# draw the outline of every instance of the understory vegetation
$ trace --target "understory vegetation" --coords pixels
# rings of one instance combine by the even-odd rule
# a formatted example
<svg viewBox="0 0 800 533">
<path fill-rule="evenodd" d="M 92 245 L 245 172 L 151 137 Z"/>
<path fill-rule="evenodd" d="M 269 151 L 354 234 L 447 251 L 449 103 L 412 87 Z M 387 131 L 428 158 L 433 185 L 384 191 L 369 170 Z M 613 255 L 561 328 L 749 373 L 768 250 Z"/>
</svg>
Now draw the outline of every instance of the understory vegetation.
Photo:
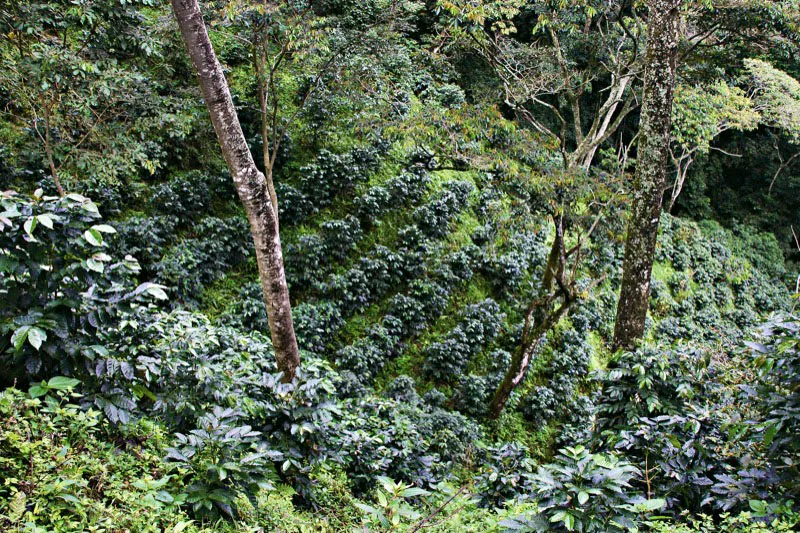
<svg viewBox="0 0 800 533">
<path fill-rule="evenodd" d="M 691 163 L 669 212 L 661 213 L 644 338 L 633 350 L 613 348 L 642 86 L 631 73 L 608 120 L 632 101 L 612 133 L 591 149 L 587 165 L 575 163 L 583 138 L 568 129 L 602 110 L 609 63 L 642 62 L 648 22 L 631 2 L 417 2 L 326 0 L 321 2 L 203 3 L 203 12 L 255 162 L 274 182 L 285 271 L 301 364 L 288 376 L 275 355 L 250 223 L 218 145 L 169 5 L 149 0 L 10 1 L 0 7 L 0 506 L 2 531 L 581 531 L 795 531 L 800 524 L 800 323 L 797 305 L 800 159 L 792 159 L 800 144 L 799 17 L 795 2 L 687 3 L 685 17 L 696 35 L 721 31 L 716 49 L 686 39 L 680 84 L 708 91 L 677 95 L 673 156 L 678 175 Z M 528 321 L 537 302 L 557 318 L 533 345 L 530 363 L 497 417 L 490 411 L 497 391 L 529 337 Z M 710 108 L 734 101 L 749 114 L 706 125 Z M 551 298 L 545 287 L 559 241 L 564 261 Z M 555 42 L 567 59 L 547 50 Z"/>
</svg>

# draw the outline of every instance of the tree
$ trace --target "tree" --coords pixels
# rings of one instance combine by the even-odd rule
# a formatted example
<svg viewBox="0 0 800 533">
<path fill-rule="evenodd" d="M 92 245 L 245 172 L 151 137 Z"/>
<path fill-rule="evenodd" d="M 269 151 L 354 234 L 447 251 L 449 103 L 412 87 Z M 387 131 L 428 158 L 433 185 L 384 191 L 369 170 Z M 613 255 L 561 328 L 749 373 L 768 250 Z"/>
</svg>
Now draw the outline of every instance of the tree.
<svg viewBox="0 0 800 533">
<path fill-rule="evenodd" d="M 748 77 L 746 82 L 750 88 L 756 109 L 760 114 L 762 124 L 786 136 L 791 144 L 800 145 L 800 83 L 786 73 L 774 67 L 767 62 L 756 59 L 746 59 L 745 66 Z M 800 156 L 800 150 L 787 158 L 781 153 L 777 135 L 773 135 L 775 148 L 779 161 L 778 167 L 772 178 L 769 188 L 771 192 L 780 174 L 791 166 L 794 161 Z"/>
<path fill-rule="evenodd" d="M 670 157 L 675 167 L 676 174 L 667 210 L 671 212 L 682 189 L 690 167 L 698 155 L 706 154 L 713 149 L 711 142 L 722 133 L 729 130 L 748 131 L 757 128 L 761 115 L 755 110 L 753 102 L 741 88 L 730 86 L 721 80 L 709 85 L 688 86 L 680 85 L 676 88 L 672 116 L 672 141 L 670 147 Z"/>
<path fill-rule="evenodd" d="M 575 245 L 568 249 L 565 232 L 565 219 L 563 211 L 552 215 L 554 226 L 554 241 L 549 254 L 538 290 L 538 295 L 531 302 L 525 314 L 521 341 L 512 357 L 510 364 L 490 403 L 489 414 L 491 418 L 498 419 L 512 392 L 524 379 L 531 361 L 547 335 L 569 311 L 575 302 L 585 297 L 604 280 L 606 276 L 598 276 L 585 287 L 579 285 L 578 269 L 581 265 L 583 251 L 589 239 L 601 220 L 605 205 L 598 209 L 590 226 L 586 231 L 578 236 Z"/>
<path fill-rule="evenodd" d="M 645 62 L 645 78 L 637 160 L 625 249 L 622 284 L 618 301 L 613 344 L 615 348 L 629 349 L 643 336 L 649 301 L 650 283 L 659 223 L 667 180 L 667 161 L 670 141 L 671 119 L 680 38 L 681 0 L 649 0 L 649 6 L 647 50 Z"/>
<path fill-rule="evenodd" d="M 346 45 L 331 51 L 325 32 L 327 19 L 315 14 L 313 0 L 299 0 L 294 2 L 233 2 L 226 6 L 229 18 L 233 19 L 237 36 L 251 49 L 260 117 L 264 173 L 274 209 L 278 211 L 278 201 L 274 183 L 277 160 L 286 137 L 307 103 Z M 304 74 L 308 72 L 312 79 L 302 88 L 296 87 L 297 73 Z"/>
<path fill-rule="evenodd" d="M 265 305 L 278 368 L 282 372 L 284 381 L 291 381 L 300 363 L 299 351 L 293 325 L 289 295 L 285 274 L 278 222 L 278 213 L 272 202 L 268 183 L 264 174 L 258 169 L 248 146 L 234 107 L 227 81 L 209 38 L 197 0 L 172 0 L 172 7 L 193 66 L 197 73 L 201 91 L 210 115 L 221 148 L 232 177 L 236 191 L 247 215 L 256 251 L 256 257 Z"/>
<path fill-rule="evenodd" d="M 568 4 L 559 0 L 534 3 L 518 0 L 511 2 L 488 0 L 476 3 L 461 0 L 441 2 L 458 24 L 465 26 L 474 48 L 490 65 L 500 81 L 503 101 L 514 111 L 518 120 L 557 143 L 564 167 L 570 171 L 588 170 L 599 148 L 615 133 L 638 104 L 634 83 L 637 78 L 642 56 L 640 42 L 644 33 L 637 12 L 624 1 L 603 2 L 579 1 Z M 532 35 L 513 36 L 518 32 L 514 21 L 520 18 L 535 19 Z"/>
<path fill-rule="evenodd" d="M 143 169 L 153 172 L 162 165 L 164 153 L 153 138 L 167 135 L 179 137 L 186 133 L 185 126 L 164 121 L 164 115 L 175 106 L 148 77 L 146 62 L 159 60 L 160 44 L 147 30 L 141 9 L 150 4 L 147 0 L 125 1 L 74 0 L 66 8 L 64 2 L 53 0 L 26 1 L 12 0 L 0 4 L 0 91 L 3 95 L 1 113 L 8 117 L 8 128 L 0 129 L 0 144 L 10 146 L 10 158 L 20 166 L 48 171 L 59 194 L 86 176 L 110 183 L 135 175 Z"/>
</svg>

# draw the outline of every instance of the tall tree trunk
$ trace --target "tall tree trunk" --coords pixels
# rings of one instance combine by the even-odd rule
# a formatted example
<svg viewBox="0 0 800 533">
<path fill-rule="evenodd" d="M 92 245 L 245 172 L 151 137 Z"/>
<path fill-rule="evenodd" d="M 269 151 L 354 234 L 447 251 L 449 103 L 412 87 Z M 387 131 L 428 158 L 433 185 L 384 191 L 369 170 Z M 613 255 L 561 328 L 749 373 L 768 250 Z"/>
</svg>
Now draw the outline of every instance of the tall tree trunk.
<svg viewBox="0 0 800 533">
<path fill-rule="evenodd" d="M 299 353 L 293 325 L 289 295 L 285 275 L 278 225 L 278 214 L 273 205 L 267 181 L 263 173 L 258 170 L 248 147 L 235 110 L 223 71 L 210 42 L 197 0 L 172 0 L 172 6 L 192 63 L 198 75 L 200 87 L 225 159 L 229 168 L 238 196 L 246 211 L 255 247 L 258 267 L 278 369 L 284 373 L 283 381 L 291 381 L 300 362 Z"/>
<path fill-rule="evenodd" d="M 647 53 L 645 67 L 645 81 L 640 129 L 640 136 L 631 210 L 627 233 L 621 290 L 618 303 L 613 344 L 615 348 L 630 349 L 643 336 L 649 301 L 651 275 L 664 192 L 666 187 L 673 96 L 677 64 L 677 54 L 680 35 L 680 12 L 681 0 L 649 0 Z"/>
</svg>

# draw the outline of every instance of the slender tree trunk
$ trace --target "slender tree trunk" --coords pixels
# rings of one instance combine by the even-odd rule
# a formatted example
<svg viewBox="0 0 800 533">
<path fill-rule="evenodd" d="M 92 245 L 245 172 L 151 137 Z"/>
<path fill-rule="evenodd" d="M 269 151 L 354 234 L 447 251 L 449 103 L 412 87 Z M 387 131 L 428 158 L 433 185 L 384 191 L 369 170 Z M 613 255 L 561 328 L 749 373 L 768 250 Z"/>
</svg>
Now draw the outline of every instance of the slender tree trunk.
<svg viewBox="0 0 800 533">
<path fill-rule="evenodd" d="M 61 183 L 57 168 L 55 164 L 52 148 L 51 131 L 50 111 L 49 107 L 45 106 L 44 116 L 45 118 L 45 125 L 44 148 L 46 156 L 51 172 L 57 192 L 62 197 L 66 196 L 66 193 Z"/>
<path fill-rule="evenodd" d="M 270 87 L 265 85 L 273 83 L 272 76 L 267 79 L 264 76 L 264 71 L 266 67 L 266 61 L 263 56 L 260 56 L 257 49 L 254 53 L 254 63 L 258 85 L 258 92 L 261 115 L 261 126 L 263 157 L 263 162 L 265 170 L 265 177 L 273 208 L 276 213 L 279 213 L 278 208 L 277 196 L 275 191 L 273 178 L 274 160 L 271 150 L 277 151 L 277 146 L 270 147 L 270 115 L 268 107 L 268 96 Z"/>
<path fill-rule="evenodd" d="M 264 300 L 267 308 L 269 324 L 278 369 L 284 373 L 283 381 L 291 381 L 300 362 L 299 353 L 293 325 L 289 295 L 285 275 L 278 225 L 278 214 L 274 208 L 266 178 L 257 168 L 247 144 L 237 116 L 223 71 L 210 42 L 197 0 L 172 0 L 172 6 L 192 63 L 197 73 L 202 94 L 211 117 L 212 122 L 239 197 L 246 211 L 255 247 Z"/>
<path fill-rule="evenodd" d="M 612 119 L 620 104 L 622 104 L 624 95 L 631 79 L 631 75 L 627 75 L 621 77 L 618 83 L 612 87 L 611 92 L 601 111 L 603 117 L 602 122 L 597 130 L 591 133 L 591 137 L 588 139 L 588 147 L 584 149 L 586 153 L 580 156 L 577 162 L 583 170 L 588 171 L 600 146 L 616 129 L 615 127 L 609 131 L 609 129 L 612 125 Z M 627 108 L 624 113 L 627 115 L 629 111 Z"/>
<path fill-rule="evenodd" d="M 671 213 L 683 188 L 688 172 L 688 170 L 694 159 L 690 158 L 686 160 L 678 160 L 676 174 L 675 182 L 673 185 L 670 197 L 670 202 L 666 212 Z"/>
<path fill-rule="evenodd" d="M 545 298 L 535 303 L 532 311 L 526 319 L 526 328 L 533 327 L 527 334 L 528 340 L 520 344 L 512 359 L 508 370 L 497 390 L 490 404 L 489 413 L 490 418 L 497 419 L 500 415 L 512 392 L 523 380 L 527 372 L 531 360 L 549 331 L 556 326 L 561 319 L 567 312 L 573 300 L 567 296 L 557 309 L 551 309 L 553 298 Z"/>
<path fill-rule="evenodd" d="M 568 293 L 563 294 L 563 301 L 557 309 L 553 309 L 553 304 L 563 290 L 555 287 L 557 278 L 563 278 L 565 265 L 563 223 L 563 218 L 558 215 L 555 219 L 555 235 L 544 273 L 537 300 L 533 302 L 527 312 L 521 342 L 511 361 L 503 380 L 498 387 L 489 406 L 489 415 L 493 420 L 499 417 L 512 392 L 524 379 L 531 361 L 546 334 L 555 326 L 568 310 L 573 300 L 572 295 Z"/>
<path fill-rule="evenodd" d="M 677 64 L 677 54 L 680 35 L 680 12 L 681 0 L 649 0 L 647 54 L 645 68 L 645 80 L 639 144 L 631 210 L 626 241 L 622 283 L 615 324 L 614 347 L 629 349 L 643 336 L 649 301 L 651 275 L 664 192 L 666 187 L 673 96 Z"/>
</svg>

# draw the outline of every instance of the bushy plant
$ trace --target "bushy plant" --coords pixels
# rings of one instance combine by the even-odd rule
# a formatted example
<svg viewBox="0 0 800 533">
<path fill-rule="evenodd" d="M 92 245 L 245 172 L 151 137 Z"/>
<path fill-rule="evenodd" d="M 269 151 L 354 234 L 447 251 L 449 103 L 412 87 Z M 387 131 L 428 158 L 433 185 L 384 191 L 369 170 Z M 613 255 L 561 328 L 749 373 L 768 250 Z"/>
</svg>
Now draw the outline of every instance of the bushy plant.
<svg viewBox="0 0 800 533">
<path fill-rule="evenodd" d="M 466 208 L 470 193 L 474 190 L 474 186 L 469 182 L 449 182 L 444 185 L 444 191 L 428 203 L 416 209 L 413 214 L 414 220 L 425 236 L 432 238 L 442 238 L 449 232 L 450 224 L 461 211 Z"/>
<path fill-rule="evenodd" d="M 371 172 L 377 168 L 383 149 L 379 143 L 376 147 L 362 147 L 343 154 L 336 154 L 324 149 L 319 152 L 314 163 L 300 169 L 300 189 L 307 194 L 317 208 L 323 208 L 329 205 L 337 195 L 352 191 L 356 185 L 365 181 Z"/>
<path fill-rule="evenodd" d="M 405 375 L 401 375 L 394 379 L 387 387 L 385 393 L 388 397 L 402 402 L 413 403 L 420 403 L 420 397 L 416 390 L 415 382 L 413 378 Z"/>
<path fill-rule="evenodd" d="M 359 382 L 368 383 L 375 377 L 389 360 L 397 355 L 400 341 L 394 317 L 387 315 L 382 323 L 371 326 L 364 337 L 340 350 L 337 355 L 340 368 L 349 370 Z"/>
<path fill-rule="evenodd" d="M 347 474 L 357 494 L 367 493 L 373 487 L 377 476 L 385 476 L 404 482 L 413 482 L 419 486 L 429 486 L 446 477 L 455 464 L 464 461 L 474 448 L 480 437 L 480 430 L 475 424 L 464 416 L 441 409 L 410 402 L 362 397 L 348 400 L 342 405 L 342 420 L 336 429 L 335 435 L 336 448 L 340 450 Z"/>
<path fill-rule="evenodd" d="M 126 253 L 134 256 L 141 260 L 143 269 L 147 273 L 151 272 L 154 264 L 162 257 L 165 248 L 175 240 L 179 220 L 173 215 L 156 215 L 146 216 L 137 214 L 114 223 L 118 233 L 116 238 L 110 244 L 117 254 Z"/>
<path fill-rule="evenodd" d="M 366 273 L 357 267 L 352 267 L 341 274 L 334 274 L 325 282 L 320 285 L 320 289 L 325 296 L 332 298 L 335 296 L 341 303 L 341 308 L 349 315 L 354 314 L 364 309 L 374 300 Z"/>
<path fill-rule="evenodd" d="M 188 483 L 186 487 L 186 499 L 196 515 L 214 517 L 221 512 L 233 519 L 237 514 L 235 500 L 239 490 L 245 494 L 255 494 L 261 489 L 273 488 L 270 482 L 278 479 L 273 463 L 284 458 L 281 452 L 267 448 L 264 442 L 259 439 L 260 433 L 248 425 L 237 425 L 243 413 L 231 408 L 215 407 L 212 411 L 201 416 L 197 421 L 197 427 L 187 434 L 177 433 L 174 447 L 168 449 L 167 458 L 183 468 Z"/>
<path fill-rule="evenodd" d="M 560 406 L 556 392 L 549 387 L 540 385 L 535 387 L 521 402 L 521 410 L 528 422 L 535 427 L 539 427 L 548 421 L 556 418 Z"/>
<path fill-rule="evenodd" d="M 186 238 L 167 250 L 159 262 L 154 265 L 155 279 L 170 288 L 175 301 L 191 303 L 197 299 L 205 285 L 224 276 L 228 270 L 243 262 L 251 254 L 252 244 L 247 221 L 242 217 L 235 216 L 227 219 L 212 217 L 205 218 L 197 225 L 194 238 Z"/>
<path fill-rule="evenodd" d="M 483 232 L 490 231 L 489 236 L 481 232 L 477 235 L 473 235 L 473 240 L 478 239 L 476 243 L 486 242 L 487 250 L 482 258 L 481 269 L 498 290 L 518 290 L 526 275 L 537 267 L 541 267 L 545 264 L 548 251 L 545 241 L 547 234 L 542 231 L 519 231 L 510 236 L 500 247 L 496 247 L 489 239 L 494 237 L 491 233 L 491 224 Z"/>
<path fill-rule="evenodd" d="M 279 180 L 275 185 L 276 195 L 280 199 L 279 206 L 279 216 L 281 224 L 289 226 L 297 225 L 304 221 L 317 212 L 317 209 L 308 196 L 297 188 L 289 184 Z"/>
<path fill-rule="evenodd" d="M 268 331 L 268 320 L 266 308 L 263 298 L 263 292 L 259 282 L 251 282 L 245 284 L 240 288 L 239 293 L 235 301 L 231 303 L 226 311 L 218 319 L 220 323 L 236 328 L 252 331 L 264 332 Z M 293 309 L 294 313 L 298 309 Z"/>
<path fill-rule="evenodd" d="M 153 186 L 148 199 L 151 210 L 158 215 L 174 215 L 182 226 L 186 226 L 200 214 L 207 212 L 212 198 L 211 191 L 203 175 L 197 172 L 193 172 L 177 176 L 167 182 Z"/>
<path fill-rule="evenodd" d="M 531 492 L 533 488 L 532 484 L 535 464 L 524 447 L 518 443 L 513 442 L 487 448 L 484 463 L 475 481 L 479 489 L 483 505 L 497 507 Z"/>
<path fill-rule="evenodd" d="M 108 236 L 116 232 L 112 226 L 100 223 L 100 215 L 95 204 L 83 196 L 71 194 L 63 198 L 43 196 L 40 190 L 30 197 L 10 191 L 2 193 L 0 219 L 0 355 L 8 371 L 6 379 L 49 376 L 54 374 L 85 375 L 93 364 L 97 333 L 114 324 L 141 301 L 156 298 L 165 299 L 166 295 L 160 286 L 148 282 L 137 286 L 135 277 L 140 268 L 134 257 L 115 258 L 106 253 Z"/>
<path fill-rule="evenodd" d="M 654 511 L 664 506 L 664 500 L 646 500 L 631 493 L 631 481 L 641 475 L 638 469 L 623 459 L 612 455 L 593 454 L 582 445 L 561 449 L 555 462 L 540 467 L 531 480 L 533 491 L 528 495 L 539 503 L 537 514 L 531 518 L 522 517 L 502 523 L 507 527 L 520 531 L 540 531 L 544 530 L 590 532 L 625 531 L 635 527 L 640 516 L 635 504 L 640 504 L 641 513 Z"/>
<path fill-rule="evenodd" d="M 321 231 L 326 253 L 336 260 L 342 260 L 351 252 L 355 250 L 357 244 L 363 234 L 359 221 L 356 217 L 349 215 L 345 218 L 340 220 L 328 220 L 323 223 L 321 227 Z"/>
<path fill-rule="evenodd" d="M 755 401 L 761 416 L 759 430 L 763 431 L 763 443 L 768 447 L 770 455 L 776 463 L 781 465 L 780 470 L 785 487 L 793 497 L 800 492 L 800 466 L 800 444 L 797 439 L 800 434 L 800 325 L 794 316 L 777 316 L 763 324 L 757 333 L 756 339 L 745 343 L 752 355 L 752 361 L 760 376 Z"/>
<path fill-rule="evenodd" d="M 339 307 L 333 302 L 323 302 L 318 304 L 303 303 L 293 308 L 293 316 L 295 323 L 295 328 L 298 338 L 298 342 L 303 349 L 320 355 L 324 354 L 327 348 L 332 342 L 336 334 L 344 324 Z M 267 314 L 264 310 L 264 319 Z"/>
<path fill-rule="evenodd" d="M 709 391 L 704 384 L 708 365 L 707 354 L 694 349 L 675 350 L 667 348 L 650 348 L 646 347 L 632 352 L 620 352 L 614 355 L 605 372 L 601 372 L 599 377 L 603 388 L 599 396 L 598 415 L 601 428 L 622 428 L 644 416 L 650 417 L 682 413 L 690 400 Z"/>
<path fill-rule="evenodd" d="M 435 282 L 416 280 L 411 283 L 407 294 L 398 294 L 389 300 L 389 311 L 393 316 L 403 317 L 403 336 L 411 336 L 421 331 L 426 324 L 429 318 L 439 316 L 447 306 L 447 290 Z"/>
<path fill-rule="evenodd" d="M 439 381 L 452 381 L 462 374 L 467 367 L 472 357 L 493 340 L 499 332 L 504 316 L 497 303 L 490 299 L 466 307 L 458 324 L 447 334 L 446 338 L 427 347 L 424 354 L 425 360 L 424 367 L 427 375 Z"/>
<path fill-rule="evenodd" d="M 497 384 L 486 376 L 481 376 L 471 374 L 461 377 L 458 381 L 458 387 L 454 397 L 454 404 L 459 411 L 475 419 L 482 419 L 486 414 L 488 405 L 492 395 Z"/>
</svg>

